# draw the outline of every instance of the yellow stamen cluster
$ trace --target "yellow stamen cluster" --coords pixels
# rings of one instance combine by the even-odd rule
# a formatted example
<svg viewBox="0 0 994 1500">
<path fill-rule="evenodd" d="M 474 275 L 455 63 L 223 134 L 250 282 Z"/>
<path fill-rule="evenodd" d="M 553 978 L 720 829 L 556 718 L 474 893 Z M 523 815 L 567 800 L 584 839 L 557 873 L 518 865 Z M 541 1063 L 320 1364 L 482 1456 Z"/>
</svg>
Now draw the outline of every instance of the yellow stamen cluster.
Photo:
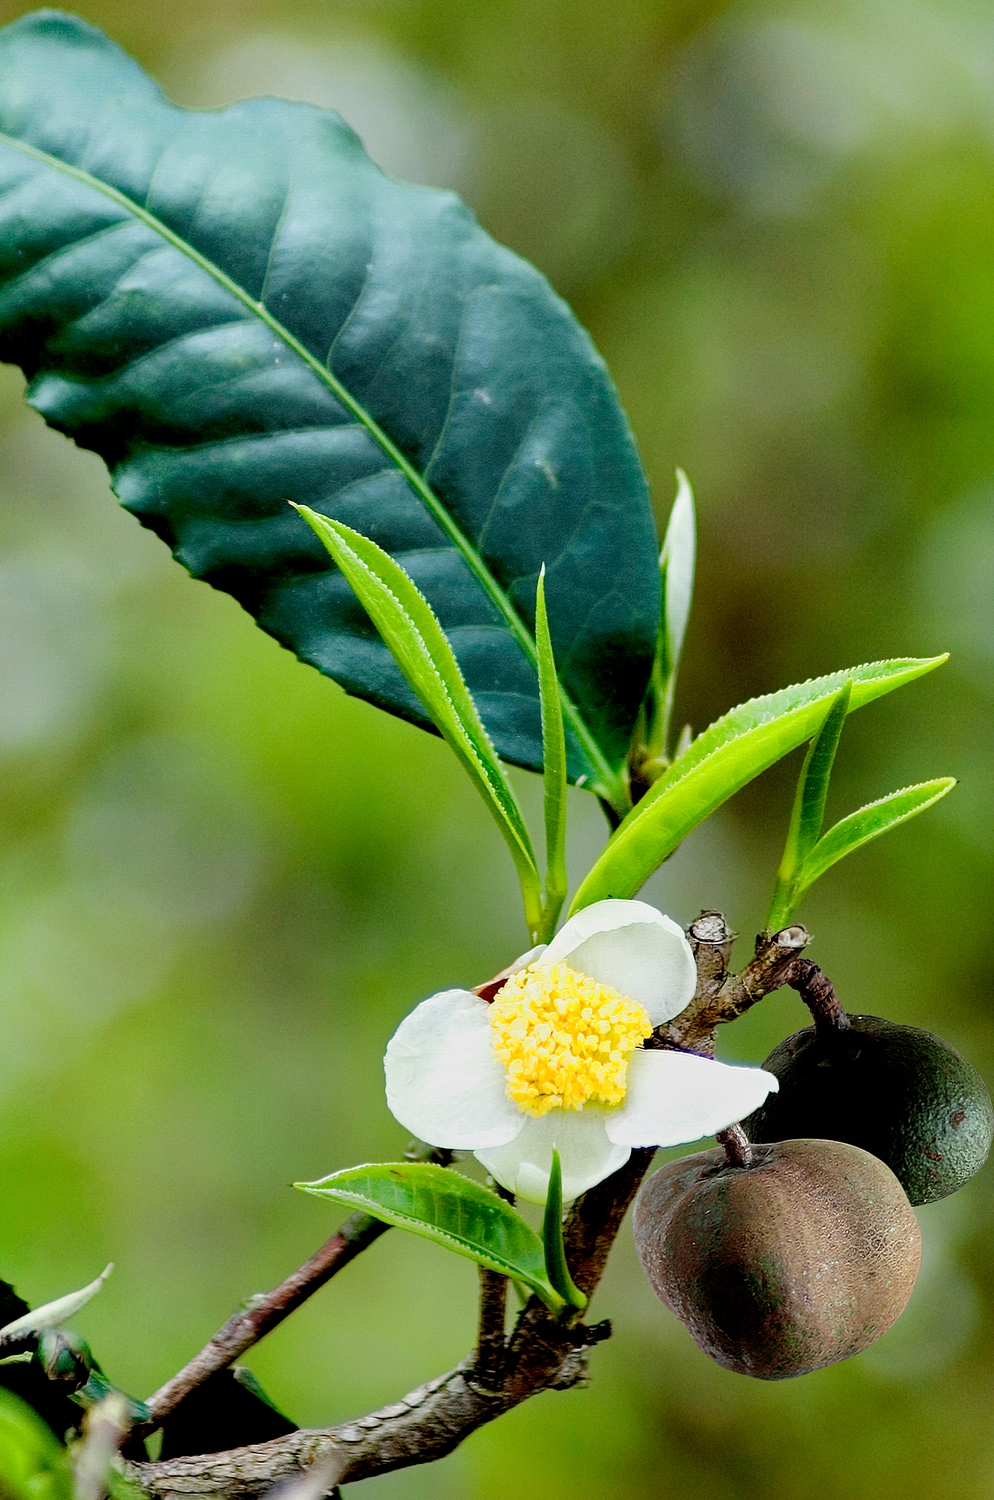
<svg viewBox="0 0 994 1500">
<path fill-rule="evenodd" d="M 588 1100 L 613 1106 L 623 1101 L 627 1085 L 627 1054 L 652 1033 L 646 1008 L 610 987 L 562 964 L 538 963 L 509 978 L 490 1007 L 493 1049 L 498 1060 L 506 1066 L 508 1096 L 525 1112 L 539 1118 L 555 1108 L 580 1109 Z"/>
</svg>

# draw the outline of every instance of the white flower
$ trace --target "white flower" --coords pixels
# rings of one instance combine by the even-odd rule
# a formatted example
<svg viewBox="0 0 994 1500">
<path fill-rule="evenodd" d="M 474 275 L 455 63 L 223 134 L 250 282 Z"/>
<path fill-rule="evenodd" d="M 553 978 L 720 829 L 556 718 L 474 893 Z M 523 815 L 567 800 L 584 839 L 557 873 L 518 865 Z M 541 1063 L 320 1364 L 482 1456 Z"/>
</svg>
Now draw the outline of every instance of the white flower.
<svg viewBox="0 0 994 1500">
<path fill-rule="evenodd" d="M 430 1145 L 472 1151 L 497 1181 L 526 1200 L 545 1202 L 553 1147 L 561 1157 L 564 1197 L 571 1200 L 622 1166 L 634 1147 L 675 1145 L 706 1137 L 747 1116 L 778 1086 L 775 1076 L 757 1068 L 726 1065 L 691 1053 L 644 1049 L 640 1044 L 655 1027 L 681 1013 L 697 987 L 692 949 L 677 924 L 644 902 L 611 899 L 594 904 L 570 919 L 547 947 L 534 949 L 520 959 L 491 1005 L 466 989 L 446 990 L 426 999 L 402 1022 L 387 1047 L 385 1065 L 388 1106 L 400 1123 Z"/>
</svg>

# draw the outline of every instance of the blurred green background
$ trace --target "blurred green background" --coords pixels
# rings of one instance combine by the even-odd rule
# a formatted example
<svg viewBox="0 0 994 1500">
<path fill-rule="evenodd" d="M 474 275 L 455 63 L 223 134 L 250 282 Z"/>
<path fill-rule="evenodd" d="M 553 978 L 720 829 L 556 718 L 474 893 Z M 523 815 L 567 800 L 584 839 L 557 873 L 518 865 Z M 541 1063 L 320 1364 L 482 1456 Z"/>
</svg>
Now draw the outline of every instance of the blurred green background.
<svg viewBox="0 0 994 1500">
<path fill-rule="evenodd" d="M 699 729 L 733 702 L 816 673 L 892 654 L 955 653 L 943 671 L 856 716 L 843 740 L 830 809 L 838 814 L 909 781 L 951 772 L 962 785 L 935 810 L 833 871 L 800 910 L 847 1005 L 938 1030 L 994 1078 L 991 1007 L 994 637 L 994 19 L 984 0 L 784 0 L 753 4 L 690 0 L 386 0 L 91 0 L 83 12 L 138 56 L 177 101 L 202 107 L 267 92 L 338 107 L 391 174 L 461 190 L 489 230 L 537 263 L 575 307 L 613 368 L 665 516 L 679 463 L 696 483 L 702 532 L 699 590 L 677 711 Z M 20 375 L 5 369 L 0 384 L 0 1194 L 0 1273 L 35 1303 L 84 1283 L 113 1257 L 115 1276 L 78 1322 L 113 1379 L 143 1396 L 182 1363 L 243 1297 L 277 1282 L 335 1228 L 332 1213 L 286 1186 L 356 1161 L 396 1157 L 406 1140 L 383 1106 L 380 1056 L 398 1019 L 431 990 L 484 979 L 526 944 L 510 865 L 498 836 L 442 744 L 345 696 L 259 633 L 230 600 L 190 581 L 158 542 L 115 506 L 101 468 L 22 407 Z M 905 1318 L 865 1356 L 798 1381 L 766 1385 L 721 1371 L 700 1353 L 642 1280 L 625 1230 L 595 1310 L 616 1325 L 585 1390 L 542 1396 L 474 1437 L 443 1464 L 366 1483 L 371 1500 L 696 1496 L 696 1500 L 843 1500 L 994 1495 L 994 1203 L 990 1170 L 954 1198 L 922 1210 L 925 1268 Z M 462 1357 L 474 1334 L 474 1267 L 393 1232 L 250 1356 L 275 1401 L 303 1425 L 341 1421 L 397 1396 Z M 646 891 L 682 922 L 718 905 L 743 935 L 740 962 L 765 915 L 796 765 L 769 773 L 691 838 Z M 722 1038 L 725 1056 L 757 1060 L 804 1016 L 788 991 L 771 998 Z M 605 835 L 595 804 L 575 793 L 572 857 L 580 871 Z"/>
</svg>

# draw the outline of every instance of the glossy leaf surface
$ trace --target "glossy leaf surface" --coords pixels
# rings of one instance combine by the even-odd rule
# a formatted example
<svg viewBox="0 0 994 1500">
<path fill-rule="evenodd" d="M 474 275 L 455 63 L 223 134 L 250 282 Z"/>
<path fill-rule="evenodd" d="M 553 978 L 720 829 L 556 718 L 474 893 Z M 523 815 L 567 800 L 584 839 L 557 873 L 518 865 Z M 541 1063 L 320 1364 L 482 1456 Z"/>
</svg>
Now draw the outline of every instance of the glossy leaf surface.
<svg viewBox="0 0 994 1500">
<path fill-rule="evenodd" d="M 632 898 L 655 868 L 673 852 L 685 836 L 734 793 L 818 731 L 830 700 L 852 679 L 850 711 L 936 668 L 947 658 L 903 659 L 868 664 L 792 686 L 738 706 L 713 724 L 684 751 L 619 826 L 583 882 L 570 908 L 573 912 L 607 897 Z"/>
<path fill-rule="evenodd" d="M 456 197 L 386 179 L 337 115 L 307 106 L 260 99 L 202 115 L 172 107 L 139 68 L 98 31 L 73 18 L 41 11 L 0 31 L 0 355 L 29 374 L 29 400 L 51 424 L 105 457 L 123 503 L 164 539 L 191 573 L 234 595 L 272 635 L 355 694 L 424 725 L 423 708 L 290 499 L 347 523 L 401 559 L 440 618 L 501 757 L 540 769 L 541 731 L 533 629 L 535 581 L 544 560 L 552 637 L 563 684 L 572 773 L 623 803 L 621 767 L 650 670 L 659 611 L 654 532 L 643 474 L 612 384 L 587 335 L 537 272 L 488 237 Z"/>
<path fill-rule="evenodd" d="M 314 1183 L 296 1183 L 301 1190 L 361 1210 L 394 1226 L 407 1229 L 528 1286 L 553 1310 L 559 1310 L 564 1303 L 547 1278 L 542 1240 L 514 1208 L 489 1189 L 448 1168 L 424 1163 L 387 1163 L 347 1169 Z"/>
</svg>

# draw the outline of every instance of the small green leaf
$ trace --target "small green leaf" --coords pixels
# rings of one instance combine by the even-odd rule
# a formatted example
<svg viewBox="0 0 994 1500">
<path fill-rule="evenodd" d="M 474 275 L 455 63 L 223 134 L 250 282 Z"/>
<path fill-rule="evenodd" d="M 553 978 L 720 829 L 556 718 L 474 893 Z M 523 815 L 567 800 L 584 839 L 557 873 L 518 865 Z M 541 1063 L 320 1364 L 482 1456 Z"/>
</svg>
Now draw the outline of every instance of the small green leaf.
<svg viewBox="0 0 994 1500">
<path fill-rule="evenodd" d="M 66 1452 L 49 1427 L 28 1404 L 9 1391 L 0 1390 L 0 1492 L 5 1500 L 72 1500 L 72 1483 Z"/>
<path fill-rule="evenodd" d="M 537 584 L 535 625 L 543 737 L 543 762 L 546 868 L 545 899 L 537 942 L 547 942 L 551 938 L 568 889 L 566 860 L 567 762 L 562 706 L 545 600 L 545 567 L 543 563 Z"/>
<path fill-rule="evenodd" d="M 424 1163 L 388 1163 L 362 1166 L 341 1171 L 317 1182 L 293 1184 L 301 1190 L 364 1211 L 385 1222 L 413 1232 L 528 1286 L 554 1313 L 562 1309 L 563 1299 L 548 1281 L 542 1241 L 521 1215 L 495 1193 L 449 1168 Z"/>
<path fill-rule="evenodd" d="M 588 1299 L 573 1283 L 567 1264 L 563 1234 L 563 1208 L 561 1164 L 558 1152 L 554 1147 L 552 1153 L 552 1163 L 543 1220 L 543 1236 L 546 1268 L 549 1282 L 568 1306 L 581 1310 L 587 1306 Z"/>
<path fill-rule="evenodd" d="M 571 905 L 571 914 L 603 898 L 632 898 L 651 873 L 676 849 L 684 837 L 734 793 L 817 732 L 830 701 L 852 678 L 851 711 L 934 669 L 948 658 L 944 655 L 929 659 L 902 659 L 869 664 L 793 686 L 739 705 L 703 732 L 663 774 L 619 826 L 581 885 Z"/>
<path fill-rule="evenodd" d="M 649 694 L 649 723 L 646 744 L 646 760 L 664 759 L 667 754 L 676 678 L 692 601 L 696 558 L 696 523 L 693 492 L 685 472 L 677 469 L 678 491 L 671 511 L 660 559 L 660 569 L 662 590 L 660 624 Z"/>
<path fill-rule="evenodd" d="M 778 932 L 787 925 L 795 906 L 795 881 L 801 865 L 821 834 L 825 806 L 833 763 L 851 699 L 851 682 L 847 681 L 839 693 L 830 703 L 820 730 L 812 740 L 799 777 L 788 834 L 767 921 L 767 931 Z"/>
<path fill-rule="evenodd" d="M 59 1328 L 75 1316 L 100 1290 L 113 1268 L 113 1263 L 109 1263 L 99 1277 L 82 1289 L 26 1313 L 0 1329 L 0 1336 L 5 1342 L 42 1333 L 46 1330 Z"/>
<path fill-rule="evenodd" d="M 956 783 L 954 778 L 940 778 L 932 781 L 902 789 L 862 808 L 837 823 L 818 842 L 805 859 L 796 877 L 793 907 L 814 882 L 838 861 L 883 833 L 915 816 L 933 805 L 948 793 Z"/>
<path fill-rule="evenodd" d="M 369 538 L 302 505 L 296 507 L 318 535 L 361 602 L 438 731 L 454 751 L 490 810 L 512 854 L 521 883 L 527 923 L 533 939 L 541 920 L 541 881 L 527 829 L 448 641 L 426 599 L 400 565 Z"/>
</svg>

